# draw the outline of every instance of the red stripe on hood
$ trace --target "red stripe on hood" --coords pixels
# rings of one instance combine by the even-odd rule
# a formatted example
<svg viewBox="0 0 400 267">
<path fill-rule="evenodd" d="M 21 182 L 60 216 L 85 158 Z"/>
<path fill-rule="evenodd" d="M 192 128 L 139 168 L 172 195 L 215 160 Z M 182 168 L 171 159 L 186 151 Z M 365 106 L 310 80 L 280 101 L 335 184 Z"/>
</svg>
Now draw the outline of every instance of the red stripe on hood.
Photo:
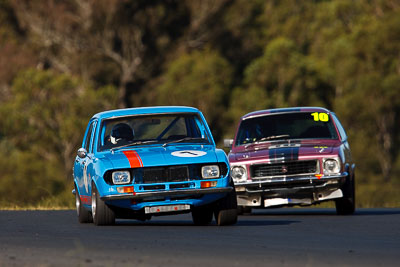
<svg viewBox="0 0 400 267">
<path fill-rule="evenodd" d="M 123 151 L 123 152 L 129 161 L 131 168 L 143 167 L 143 165 L 142 161 L 140 157 L 136 151 Z"/>
</svg>

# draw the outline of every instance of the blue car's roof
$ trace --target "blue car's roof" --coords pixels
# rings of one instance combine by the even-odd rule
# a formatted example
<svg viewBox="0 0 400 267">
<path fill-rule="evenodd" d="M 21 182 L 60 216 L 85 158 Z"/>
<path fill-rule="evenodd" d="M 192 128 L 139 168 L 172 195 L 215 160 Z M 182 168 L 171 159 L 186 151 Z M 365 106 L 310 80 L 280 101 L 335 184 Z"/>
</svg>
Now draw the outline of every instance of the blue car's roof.
<svg viewBox="0 0 400 267">
<path fill-rule="evenodd" d="M 93 118 L 104 119 L 108 118 L 125 116 L 134 115 L 150 114 L 171 113 L 178 113 L 193 112 L 197 113 L 201 112 L 197 109 L 192 107 L 178 106 L 158 106 L 154 107 L 146 107 L 132 108 L 112 110 L 101 112 L 94 115 Z"/>
</svg>

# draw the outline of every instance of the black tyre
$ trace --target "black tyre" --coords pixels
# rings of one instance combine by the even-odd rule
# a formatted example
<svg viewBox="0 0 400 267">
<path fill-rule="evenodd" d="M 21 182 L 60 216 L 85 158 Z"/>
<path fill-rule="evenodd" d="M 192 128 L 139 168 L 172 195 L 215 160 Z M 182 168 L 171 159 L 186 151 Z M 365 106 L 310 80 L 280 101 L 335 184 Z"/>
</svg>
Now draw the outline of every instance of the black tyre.
<svg viewBox="0 0 400 267">
<path fill-rule="evenodd" d="M 232 225 L 237 223 L 237 215 L 238 217 L 237 211 L 238 207 L 237 204 L 236 193 L 234 189 L 229 193 L 222 199 L 218 202 L 216 208 L 215 213 L 215 217 L 217 225 L 221 226 L 226 225 Z"/>
<path fill-rule="evenodd" d="M 115 215 L 114 213 L 107 205 L 103 200 L 101 200 L 95 185 L 92 185 L 92 213 L 93 221 L 95 225 L 111 225 L 115 223 Z"/>
<path fill-rule="evenodd" d="M 252 208 L 247 206 L 238 206 L 238 207 L 237 211 L 238 215 L 244 215 L 251 214 L 252 210 Z"/>
<path fill-rule="evenodd" d="M 342 188 L 343 193 L 343 197 L 339 199 L 335 200 L 336 211 L 338 215 L 350 215 L 354 213 L 355 211 L 355 189 L 354 174 L 353 176 L 349 176 Z"/>
<path fill-rule="evenodd" d="M 90 223 L 94 220 L 92 220 L 91 212 L 82 206 L 82 203 L 76 185 L 74 185 L 75 187 L 76 208 L 77 212 L 78 220 L 80 223 Z"/>
<path fill-rule="evenodd" d="M 193 208 L 192 213 L 192 218 L 195 225 L 207 225 L 211 223 L 213 216 L 214 209 L 213 208 L 211 205 L 204 205 L 206 206 L 197 207 Z"/>
</svg>

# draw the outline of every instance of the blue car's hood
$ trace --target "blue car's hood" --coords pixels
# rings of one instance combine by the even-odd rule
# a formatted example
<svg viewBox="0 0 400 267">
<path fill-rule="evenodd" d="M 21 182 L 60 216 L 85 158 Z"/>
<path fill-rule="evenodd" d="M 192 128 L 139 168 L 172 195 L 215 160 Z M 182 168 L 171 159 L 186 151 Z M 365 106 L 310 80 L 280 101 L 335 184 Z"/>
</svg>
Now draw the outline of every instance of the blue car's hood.
<svg viewBox="0 0 400 267">
<path fill-rule="evenodd" d="M 168 146 L 164 147 L 158 146 L 152 146 L 128 148 L 119 150 L 113 152 L 108 152 L 104 154 L 104 158 L 99 158 L 110 162 L 115 169 L 125 168 L 146 167 L 189 164 L 196 163 L 209 163 L 218 161 L 215 149 L 212 145 L 178 145 L 174 146 Z"/>
</svg>

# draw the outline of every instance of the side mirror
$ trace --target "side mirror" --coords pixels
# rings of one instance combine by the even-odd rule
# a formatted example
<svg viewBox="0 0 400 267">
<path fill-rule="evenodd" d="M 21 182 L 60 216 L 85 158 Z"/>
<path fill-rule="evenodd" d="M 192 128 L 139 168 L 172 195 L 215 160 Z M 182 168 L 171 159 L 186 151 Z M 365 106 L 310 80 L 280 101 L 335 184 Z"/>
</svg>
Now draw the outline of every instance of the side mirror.
<svg viewBox="0 0 400 267">
<path fill-rule="evenodd" d="M 87 156 L 87 152 L 85 148 L 82 148 L 78 149 L 77 155 L 81 158 L 85 158 Z"/>
<path fill-rule="evenodd" d="M 224 139 L 224 147 L 231 149 L 233 144 L 233 139 Z"/>
</svg>

